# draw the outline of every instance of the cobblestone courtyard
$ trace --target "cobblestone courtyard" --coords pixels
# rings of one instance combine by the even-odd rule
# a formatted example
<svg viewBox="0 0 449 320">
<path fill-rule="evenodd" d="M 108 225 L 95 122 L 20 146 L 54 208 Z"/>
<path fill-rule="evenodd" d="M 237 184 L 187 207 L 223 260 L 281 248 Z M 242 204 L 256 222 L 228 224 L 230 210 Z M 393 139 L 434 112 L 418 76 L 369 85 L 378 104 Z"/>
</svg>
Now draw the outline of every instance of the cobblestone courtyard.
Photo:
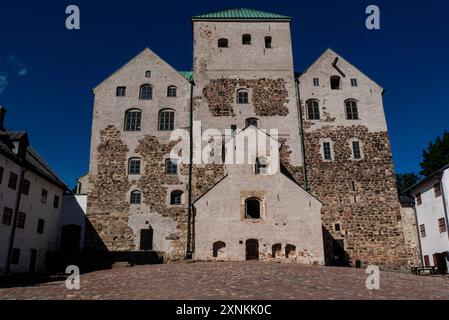
<svg viewBox="0 0 449 320">
<path fill-rule="evenodd" d="M 68 291 L 63 282 L 54 282 L 32 286 L 0 289 L 0 299 L 133 299 L 280 299 L 449 299 L 449 278 L 441 277 L 415 276 L 408 274 L 381 272 L 380 290 L 374 291 L 366 290 L 365 283 L 368 275 L 362 269 L 336 268 L 290 264 L 251 262 L 241 262 L 237 263 L 179 263 L 118 268 L 90 273 L 81 276 L 81 289 Z"/>
</svg>

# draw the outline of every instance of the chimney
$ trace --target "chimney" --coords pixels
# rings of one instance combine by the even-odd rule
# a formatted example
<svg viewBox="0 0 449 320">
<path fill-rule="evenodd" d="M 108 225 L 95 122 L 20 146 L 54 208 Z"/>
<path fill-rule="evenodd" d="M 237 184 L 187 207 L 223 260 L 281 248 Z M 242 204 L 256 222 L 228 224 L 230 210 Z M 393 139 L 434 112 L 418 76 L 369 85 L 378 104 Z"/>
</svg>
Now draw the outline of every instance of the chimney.
<svg viewBox="0 0 449 320">
<path fill-rule="evenodd" d="M 7 109 L 1 106 L 0 107 L 0 131 L 4 131 L 6 130 L 4 126 L 5 115 L 7 111 Z"/>
</svg>

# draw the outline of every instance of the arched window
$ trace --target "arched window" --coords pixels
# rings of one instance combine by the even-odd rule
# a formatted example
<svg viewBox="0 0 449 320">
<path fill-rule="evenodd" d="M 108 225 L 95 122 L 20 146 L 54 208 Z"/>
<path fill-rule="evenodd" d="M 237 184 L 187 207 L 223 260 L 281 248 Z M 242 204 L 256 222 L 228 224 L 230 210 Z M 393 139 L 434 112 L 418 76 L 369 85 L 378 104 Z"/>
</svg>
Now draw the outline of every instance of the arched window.
<svg viewBox="0 0 449 320">
<path fill-rule="evenodd" d="M 226 243 L 222 241 L 218 241 L 213 243 L 213 257 L 215 257 L 215 258 L 219 256 L 219 253 L 224 253 L 224 248 L 226 247 Z"/>
<path fill-rule="evenodd" d="M 228 46 L 228 39 L 224 38 L 220 38 L 219 40 L 218 38 L 218 47 L 221 48 L 227 48 Z"/>
<path fill-rule="evenodd" d="M 306 102 L 307 110 L 307 115 L 309 120 L 320 120 L 320 113 L 319 104 L 317 100 L 309 100 Z"/>
<path fill-rule="evenodd" d="M 129 160 L 128 167 L 128 174 L 131 175 L 136 175 L 140 174 L 141 168 L 141 160 L 138 158 L 132 158 Z"/>
<path fill-rule="evenodd" d="M 296 250 L 296 246 L 295 246 L 291 244 L 287 244 L 285 248 L 285 257 L 287 258 L 290 256 L 288 255 L 292 255 L 294 254 Z"/>
<path fill-rule="evenodd" d="M 251 125 L 255 127 L 258 127 L 258 119 L 256 118 L 247 118 L 245 121 L 246 126 L 250 126 Z"/>
<path fill-rule="evenodd" d="M 174 190 L 176 191 L 172 191 L 170 195 L 170 204 L 173 205 L 178 205 L 182 204 L 182 198 L 183 192 L 179 190 Z"/>
<path fill-rule="evenodd" d="M 268 170 L 269 162 L 267 158 L 263 157 L 260 157 L 256 159 L 256 174 L 262 175 L 267 174 L 268 174 Z"/>
<path fill-rule="evenodd" d="M 177 87 L 172 85 L 167 88 L 167 97 L 176 97 L 177 95 Z"/>
<path fill-rule="evenodd" d="M 240 89 L 237 91 L 237 95 L 236 99 L 238 104 L 248 104 L 249 102 L 249 93 L 247 89 Z"/>
<path fill-rule="evenodd" d="M 151 85 L 149 84 L 145 84 L 141 86 L 140 89 L 139 99 L 142 100 L 150 100 L 152 99 L 153 89 Z"/>
<path fill-rule="evenodd" d="M 245 45 L 250 45 L 251 43 L 251 35 L 249 34 L 246 34 L 242 35 L 242 44 Z"/>
<path fill-rule="evenodd" d="M 161 110 L 159 113 L 159 130 L 162 131 L 170 131 L 174 130 L 174 121 L 175 113 L 174 111 L 169 109 L 164 109 L 166 110 Z"/>
<path fill-rule="evenodd" d="M 131 109 L 125 112 L 125 121 L 124 130 L 127 131 L 140 131 L 141 129 L 141 114 L 142 114 L 141 110 L 137 109 Z"/>
<path fill-rule="evenodd" d="M 137 190 L 131 192 L 130 201 L 131 204 L 140 204 L 141 202 L 141 192 Z"/>
<path fill-rule="evenodd" d="M 340 90 L 341 88 L 341 78 L 338 76 L 333 76 L 330 78 L 331 88 L 333 90 Z"/>
<path fill-rule="evenodd" d="M 270 36 L 266 36 L 265 39 L 265 48 L 272 48 L 272 37 Z"/>
<path fill-rule="evenodd" d="M 256 198 L 250 198 L 245 200 L 245 218 L 248 219 L 260 219 L 261 217 L 261 203 L 260 199 Z"/>
<path fill-rule="evenodd" d="M 151 76 L 151 71 L 149 70 L 148 69 L 145 73 L 145 77 L 148 78 L 152 77 Z"/>
<path fill-rule="evenodd" d="M 345 101 L 346 112 L 346 116 L 347 120 L 358 120 L 359 118 L 357 102 L 354 100 L 350 99 Z"/>
<path fill-rule="evenodd" d="M 282 248 L 282 244 L 279 243 L 277 244 L 272 245 L 272 258 L 276 258 L 277 255 L 281 252 Z"/>
</svg>

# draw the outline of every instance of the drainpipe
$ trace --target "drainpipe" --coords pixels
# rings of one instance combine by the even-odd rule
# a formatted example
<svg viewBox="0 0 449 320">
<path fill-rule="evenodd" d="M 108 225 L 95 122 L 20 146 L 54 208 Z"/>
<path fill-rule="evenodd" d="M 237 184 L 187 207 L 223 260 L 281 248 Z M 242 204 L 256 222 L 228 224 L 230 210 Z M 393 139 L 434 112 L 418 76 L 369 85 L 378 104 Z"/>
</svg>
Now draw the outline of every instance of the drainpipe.
<svg viewBox="0 0 449 320">
<path fill-rule="evenodd" d="M 297 105 L 298 116 L 299 126 L 301 138 L 301 152 L 303 160 L 303 167 L 304 183 L 304 187 L 307 192 L 309 189 L 308 185 L 307 170 L 305 155 L 305 148 L 303 122 L 303 118 L 300 100 L 299 81 L 299 79 L 295 78 L 295 86 Z"/>
<path fill-rule="evenodd" d="M 192 199 L 192 186 L 193 154 L 193 89 L 195 85 L 194 81 L 192 79 L 190 82 L 190 93 L 189 126 L 189 153 L 190 151 L 189 158 L 189 164 L 188 187 L 188 217 L 187 234 L 186 255 L 186 259 L 192 259 Z"/>
<path fill-rule="evenodd" d="M 22 192 L 22 188 L 25 172 L 28 170 L 23 167 L 24 164 L 21 164 L 20 168 L 19 181 L 17 191 L 15 206 L 12 219 L 12 228 L 9 240 L 7 258 L 6 257 L 5 271 L 5 275 L 8 276 L 10 271 L 10 266 L 12 255 L 12 251 L 14 246 L 14 242 L 16 230 L 17 221 L 18 217 L 18 212 L 20 209 L 20 205 Z"/>
<path fill-rule="evenodd" d="M 443 184 L 443 179 L 442 179 L 444 175 L 444 170 L 441 178 L 438 178 L 440 185 L 440 189 L 441 189 L 443 205 L 445 217 L 446 227 L 447 232 L 449 233 L 449 228 L 448 213 L 448 209 L 446 203 L 446 199 L 445 192 Z"/>
</svg>

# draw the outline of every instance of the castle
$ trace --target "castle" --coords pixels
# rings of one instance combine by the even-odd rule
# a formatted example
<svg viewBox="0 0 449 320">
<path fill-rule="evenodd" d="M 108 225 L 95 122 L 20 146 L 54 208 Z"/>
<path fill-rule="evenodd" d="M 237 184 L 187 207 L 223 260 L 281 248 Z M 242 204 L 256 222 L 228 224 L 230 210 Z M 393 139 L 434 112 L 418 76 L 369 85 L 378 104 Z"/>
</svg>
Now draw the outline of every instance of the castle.
<svg viewBox="0 0 449 320">
<path fill-rule="evenodd" d="M 415 259 L 405 242 L 382 98 L 384 89 L 331 49 L 327 50 L 303 73 L 294 73 L 290 24 L 291 17 L 249 9 L 236 8 L 192 17 L 194 61 L 192 72 L 181 72 L 174 69 L 150 49 L 146 49 L 95 88 L 89 173 L 78 181 L 87 195 L 87 216 L 89 223 L 86 238 L 90 246 L 113 252 L 157 251 L 163 254 L 165 261 L 185 259 L 237 261 L 242 260 L 280 261 L 327 265 L 365 266 L 372 263 L 389 269 L 409 266 Z M 215 141 L 233 141 L 248 130 L 265 134 L 279 145 L 279 157 L 269 154 L 259 155 L 259 148 L 249 163 L 244 164 L 181 162 L 171 152 L 176 143 L 171 136 L 176 129 L 183 129 L 190 133 L 189 144 L 192 149 L 194 143 L 206 144 Z M 219 132 L 197 142 L 192 137 L 209 129 Z M 223 150 L 219 145 L 211 154 L 218 154 Z M 268 134 L 271 129 L 277 129 L 277 135 Z M 201 129 L 195 129 L 194 124 L 201 122 Z"/>
</svg>

